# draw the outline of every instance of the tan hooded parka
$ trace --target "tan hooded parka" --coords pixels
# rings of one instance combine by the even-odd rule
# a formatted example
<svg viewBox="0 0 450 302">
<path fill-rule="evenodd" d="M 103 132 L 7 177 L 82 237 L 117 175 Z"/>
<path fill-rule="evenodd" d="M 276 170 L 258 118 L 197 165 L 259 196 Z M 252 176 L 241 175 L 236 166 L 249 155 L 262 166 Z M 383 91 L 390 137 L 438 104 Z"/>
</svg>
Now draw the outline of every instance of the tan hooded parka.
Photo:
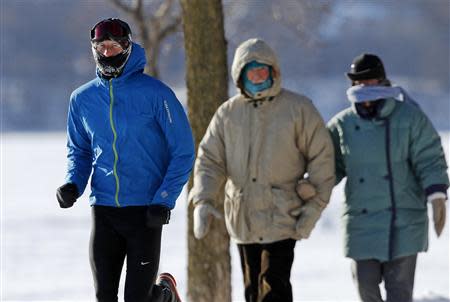
<svg viewBox="0 0 450 302">
<path fill-rule="evenodd" d="M 281 81 L 279 67 L 275 54 L 266 43 L 258 39 L 250 39 L 239 46 L 236 52 L 232 68 L 232 77 L 239 90 L 238 94 L 221 105 L 214 115 L 200 144 L 194 170 L 194 185 L 189 195 L 190 201 L 194 203 L 219 200 L 225 186 L 224 212 L 227 229 L 232 239 L 241 244 L 254 243 L 267 243 L 292 238 L 296 239 L 307 238 L 328 201 L 335 181 L 334 171 L 334 155 L 333 146 L 328 132 L 321 117 L 309 99 L 305 97 L 281 88 Z M 261 92 L 252 99 L 245 95 L 239 84 L 241 72 L 245 65 L 253 60 L 273 66 L 273 86 Z M 307 201 L 301 199 L 296 192 L 297 182 L 304 177 L 305 173 L 317 192 L 315 196 Z"/>
</svg>

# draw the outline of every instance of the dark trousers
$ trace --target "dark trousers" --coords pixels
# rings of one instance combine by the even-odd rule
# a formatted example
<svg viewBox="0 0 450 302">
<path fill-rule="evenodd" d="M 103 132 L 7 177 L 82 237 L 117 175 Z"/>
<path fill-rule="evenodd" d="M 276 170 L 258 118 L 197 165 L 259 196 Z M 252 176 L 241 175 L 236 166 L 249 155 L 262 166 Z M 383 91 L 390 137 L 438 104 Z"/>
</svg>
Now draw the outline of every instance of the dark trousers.
<svg viewBox="0 0 450 302">
<path fill-rule="evenodd" d="M 413 302 L 413 293 L 415 270 L 416 266 L 417 254 L 411 256 L 403 257 L 386 262 L 381 262 L 377 260 L 360 260 L 352 262 L 352 271 L 354 280 L 358 290 L 361 301 L 366 302 L 382 302 L 379 285 L 383 280 L 385 284 L 387 302 Z"/>
<path fill-rule="evenodd" d="M 90 241 L 90 262 L 95 284 L 96 298 L 98 302 L 118 302 L 118 289 L 123 265 L 126 256 L 127 264 L 124 298 L 126 302 L 170 301 L 171 293 L 167 289 L 155 284 L 159 264 L 162 228 L 147 228 L 145 224 L 146 207 L 128 207 L 118 208 L 103 206 L 92 206 L 92 220 L 93 224 Z"/>
<path fill-rule="evenodd" d="M 294 257 L 294 249 L 296 241 L 292 239 L 288 239 L 268 244 L 238 244 L 238 247 L 244 279 L 245 295 L 246 302 L 293 302 L 292 289 L 290 282 L 290 275 Z"/>
</svg>

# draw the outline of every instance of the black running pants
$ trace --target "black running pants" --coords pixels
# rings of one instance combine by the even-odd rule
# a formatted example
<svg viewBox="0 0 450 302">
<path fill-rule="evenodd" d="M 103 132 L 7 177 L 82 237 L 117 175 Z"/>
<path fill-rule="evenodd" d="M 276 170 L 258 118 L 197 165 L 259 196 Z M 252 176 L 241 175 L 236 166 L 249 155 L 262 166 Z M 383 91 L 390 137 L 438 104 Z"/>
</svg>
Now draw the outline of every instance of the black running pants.
<svg viewBox="0 0 450 302">
<path fill-rule="evenodd" d="M 132 302 L 169 301 L 171 295 L 160 286 L 154 284 L 157 276 L 160 256 L 161 236 L 162 228 L 148 228 L 145 224 L 147 206 L 134 206 L 118 208 L 105 206 L 92 206 L 92 229 L 90 241 L 90 262 L 95 284 L 97 302 L 117 302 L 119 283 L 123 265 L 126 258 L 126 276 L 124 296 L 125 302 Z"/>
</svg>

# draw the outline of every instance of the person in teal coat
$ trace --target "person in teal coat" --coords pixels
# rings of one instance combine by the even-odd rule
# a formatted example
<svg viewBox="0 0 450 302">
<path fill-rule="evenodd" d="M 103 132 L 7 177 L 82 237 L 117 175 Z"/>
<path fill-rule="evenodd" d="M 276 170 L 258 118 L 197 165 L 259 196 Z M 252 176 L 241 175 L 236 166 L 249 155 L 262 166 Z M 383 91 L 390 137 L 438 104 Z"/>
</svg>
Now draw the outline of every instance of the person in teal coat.
<svg viewBox="0 0 450 302">
<path fill-rule="evenodd" d="M 428 118 L 414 101 L 398 86 L 393 87 L 387 78 L 383 64 L 378 56 L 370 54 L 363 54 L 355 58 L 347 75 L 352 82 L 347 94 L 351 106 L 333 117 L 328 124 L 335 149 L 337 184 L 346 176 L 344 217 L 345 231 L 345 255 L 352 259 L 352 271 L 361 301 L 368 302 L 382 302 L 379 285 L 384 280 L 388 302 L 401 302 L 412 301 L 415 270 L 417 254 L 428 250 L 428 226 L 427 203 L 432 203 L 435 232 L 440 236 L 445 223 L 445 204 L 449 183 L 445 158 L 439 135 Z"/>
</svg>

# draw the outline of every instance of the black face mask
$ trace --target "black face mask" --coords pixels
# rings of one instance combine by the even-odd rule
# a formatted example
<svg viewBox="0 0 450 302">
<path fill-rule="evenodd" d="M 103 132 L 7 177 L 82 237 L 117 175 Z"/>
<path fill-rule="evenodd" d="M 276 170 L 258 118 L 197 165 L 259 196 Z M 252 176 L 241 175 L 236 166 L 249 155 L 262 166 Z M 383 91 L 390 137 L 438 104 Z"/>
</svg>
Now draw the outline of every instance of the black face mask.
<svg viewBox="0 0 450 302">
<path fill-rule="evenodd" d="M 128 59 L 131 52 L 131 46 L 126 49 L 126 50 L 119 54 L 115 56 L 107 57 L 99 53 L 94 49 L 93 50 L 94 59 L 98 68 L 103 75 L 108 78 L 115 77 L 119 76 L 122 72 Z"/>
<path fill-rule="evenodd" d="M 361 118 L 368 119 L 378 118 L 385 101 L 384 99 L 378 99 L 380 100 L 375 100 L 370 102 L 370 106 L 366 106 L 362 103 L 355 103 L 355 107 L 358 114 Z"/>
</svg>

